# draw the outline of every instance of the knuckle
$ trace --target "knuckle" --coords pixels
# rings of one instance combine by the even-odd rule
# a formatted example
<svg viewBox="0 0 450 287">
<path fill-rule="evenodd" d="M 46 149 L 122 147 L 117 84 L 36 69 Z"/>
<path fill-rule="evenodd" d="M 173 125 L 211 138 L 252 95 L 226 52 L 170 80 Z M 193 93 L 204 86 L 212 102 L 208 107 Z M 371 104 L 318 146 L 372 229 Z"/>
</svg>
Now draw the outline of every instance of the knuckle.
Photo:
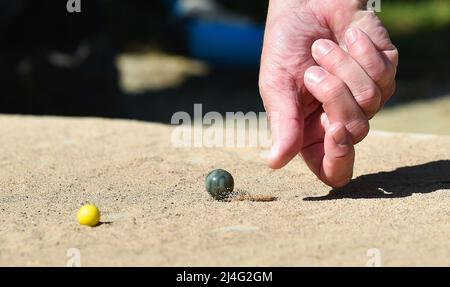
<svg viewBox="0 0 450 287">
<path fill-rule="evenodd" d="M 336 51 L 336 49 L 333 49 L 324 59 L 325 63 L 331 71 L 336 71 L 346 64 L 347 58 L 345 54 L 346 53 L 341 53 L 340 51 Z"/>
<path fill-rule="evenodd" d="M 397 88 L 396 82 L 394 80 L 387 90 L 386 94 L 383 95 L 380 105 L 380 108 L 378 109 L 382 109 L 386 103 L 394 94 Z"/>
<path fill-rule="evenodd" d="M 324 99 L 324 104 L 331 104 L 335 102 L 345 91 L 346 89 L 344 82 L 340 81 L 330 80 L 326 80 L 321 86 L 321 91 L 323 95 Z"/>
<path fill-rule="evenodd" d="M 267 89 L 268 89 L 267 85 L 261 78 L 260 76 L 260 79 L 258 83 L 259 91 L 260 94 L 263 98 L 266 93 L 267 95 Z"/>
<path fill-rule="evenodd" d="M 395 93 L 397 89 L 397 85 L 395 81 L 393 81 L 391 85 L 391 87 L 388 93 L 388 97 L 390 97 L 395 94 Z"/>
<path fill-rule="evenodd" d="M 261 71 L 259 75 L 258 84 L 260 94 L 263 96 L 270 90 L 270 88 L 276 81 L 272 78 L 275 78 L 269 74 L 269 73 Z"/>
<path fill-rule="evenodd" d="M 376 59 L 371 59 L 364 64 L 365 67 L 364 67 L 373 81 L 377 82 L 377 83 L 382 81 L 388 77 L 390 73 L 389 74 L 389 69 L 387 65 L 384 61 L 380 61 Z"/>
<path fill-rule="evenodd" d="M 271 92 L 275 90 L 273 83 L 269 83 L 266 81 L 262 81 L 260 80 L 258 85 L 259 87 L 259 92 L 263 100 L 269 101 L 270 98 L 273 93 Z"/>
<path fill-rule="evenodd" d="M 351 122 L 347 125 L 347 128 L 352 135 L 354 143 L 355 144 L 359 142 L 365 138 L 369 132 L 370 128 L 369 121 L 365 118 L 361 118 L 355 120 Z"/>
<path fill-rule="evenodd" d="M 261 72 L 259 76 L 258 87 L 259 87 L 259 91 L 262 97 L 266 97 L 273 93 L 285 93 L 290 92 L 296 89 L 295 83 L 290 75 L 281 70 L 272 69 L 269 71 Z"/>
<path fill-rule="evenodd" d="M 377 87 L 373 86 L 369 86 L 361 89 L 357 95 L 355 95 L 355 97 L 358 103 L 362 106 L 366 106 L 377 105 L 377 109 L 380 103 L 381 97 L 381 93 L 379 89 Z"/>
<path fill-rule="evenodd" d="M 394 47 L 391 53 L 392 53 L 392 61 L 394 66 L 397 67 L 399 60 L 399 53 L 398 49 L 394 46 Z"/>
<path fill-rule="evenodd" d="M 384 27 L 379 19 L 376 20 L 377 25 L 371 30 L 370 34 L 372 39 L 379 39 L 377 46 L 382 49 L 386 49 L 388 47 L 393 47 L 392 43 L 390 39 L 388 30 Z"/>
<path fill-rule="evenodd" d="M 352 46 L 350 50 L 351 54 L 352 54 L 357 57 L 365 57 L 370 54 L 373 53 L 374 49 L 368 42 L 368 40 L 364 40 L 356 43 Z"/>
</svg>

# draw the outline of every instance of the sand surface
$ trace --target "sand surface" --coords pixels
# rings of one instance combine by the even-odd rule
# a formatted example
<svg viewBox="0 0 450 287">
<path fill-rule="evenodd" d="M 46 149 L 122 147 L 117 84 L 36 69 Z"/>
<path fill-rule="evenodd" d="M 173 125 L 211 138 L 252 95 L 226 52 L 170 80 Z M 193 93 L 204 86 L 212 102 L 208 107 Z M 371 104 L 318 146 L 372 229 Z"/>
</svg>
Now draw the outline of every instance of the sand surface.
<svg viewBox="0 0 450 287">
<path fill-rule="evenodd" d="M 0 116 L 0 145 L 0 265 L 65 266 L 70 258 L 66 254 L 71 247 L 80 250 L 81 265 L 132 266 L 210 266 L 304 266 L 364 266 L 374 257 L 366 256 L 369 248 L 377 248 L 382 266 L 427 265 L 450 265 L 450 137 L 372 132 L 366 140 L 358 146 L 354 181 L 342 190 L 333 190 L 317 181 L 299 157 L 282 170 L 271 171 L 260 156 L 260 150 L 252 148 L 228 148 L 218 149 L 196 148 L 173 148 L 170 141 L 172 127 L 158 124 L 116 120 L 10 116 Z M 205 192 L 203 180 L 209 171 L 218 167 L 228 169 L 234 176 L 237 190 L 255 195 L 274 195 L 278 200 L 270 202 L 216 202 Z M 80 226 L 76 220 L 76 211 L 85 202 L 95 203 L 102 211 L 104 224 L 94 228 Z"/>
<path fill-rule="evenodd" d="M 450 135 L 450 95 L 441 97 L 432 100 L 413 102 L 391 107 L 387 107 L 380 111 L 371 121 L 371 126 L 376 129 L 398 132 L 427 133 L 447 135 Z"/>
</svg>

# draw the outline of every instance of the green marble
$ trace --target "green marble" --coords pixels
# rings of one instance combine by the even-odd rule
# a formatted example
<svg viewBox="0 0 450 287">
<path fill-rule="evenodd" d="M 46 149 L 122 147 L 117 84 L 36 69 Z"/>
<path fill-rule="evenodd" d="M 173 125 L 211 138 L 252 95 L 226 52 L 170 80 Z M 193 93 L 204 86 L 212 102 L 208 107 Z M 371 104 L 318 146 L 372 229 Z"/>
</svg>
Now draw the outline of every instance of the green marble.
<svg viewBox="0 0 450 287">
<path fill-rule="evenodd" d="M 210 172 L 206 177 L 205 182 L 205 186 L 208 193 L 215 199 L 221 201 L 227 200 L 233 191 L 234 187 L 234 180 L 231 174 L 225 170 L 221 169 L 217 169 Z"/>
</svg>

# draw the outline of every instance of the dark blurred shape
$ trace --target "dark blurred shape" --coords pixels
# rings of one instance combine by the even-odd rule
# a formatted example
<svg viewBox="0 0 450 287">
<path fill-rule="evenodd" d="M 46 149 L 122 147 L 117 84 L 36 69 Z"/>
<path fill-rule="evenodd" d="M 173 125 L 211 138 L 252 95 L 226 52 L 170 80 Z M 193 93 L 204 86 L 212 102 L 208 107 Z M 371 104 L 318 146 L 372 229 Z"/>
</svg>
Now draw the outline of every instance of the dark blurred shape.
<svg viewBox="0 0 450 287">
<path fill-rule="evenodd" d="M 0 73 L 1 83 L 0 112 L 17 113 L 116 116 L 118 109 L 119 89 L 117 83 L 118 76 L 114 61 L 115 52 L 107 36 L 101 33 L 103 17 L 100 0 L 82 1 L 82 13 L 67 13 L 65 1 L 0 0 L 1 21 L 0 38 Z"/>
<path fill-rule="evenodd" d="M 159 43 L 163 41 L 164 37 L 175 35 L 166 35 L 166 30 L 164 29 L 167 19 L 168 12 L 165 6 L 158 0 L 135 0 L 131 1 L 121 0 L 109 0 L 107 1 L 99 1 L 102 3 L 103 19 L 102 27 L 103 31 L 111 39 L 113 46 L 120 50 L 128 49 L 130 46 L 141 45 L 154 45 L 159 46 Z"/>
<path fill-rule="evenodd" d="M 194 117 L 194 104 L 202 104 L 202 108 L 203 114 L 213 111 L 223 114 L 227 112 L 235 112 L 240 111 L 246 113 L 264 111 L 263 105 L 259 96 L 258 85 L 258 72 L 254 70 L 242 70 L 216 69 L 208 75 L 201 77 L 192 77 L 186 82 L 179 86 L 162 90 L 140 92 L 127 97 L 127 99 L 124 103 L 125 117 L 130 118 L 147 121 L 156 121 L 170 124 L 172 115 L 179 111 L 184 111 Z"/>
<path fill-rule="evenodd" d="M 166 7 L 159 1 L 123 1 L 117 0 L 103 1 L 97 0 L 81 1 L 81 13 L 67 13 L 65 1 L 0 0 L 0 76 L 1 80 L 0 113 L 40 114 L 86 116 L 127 117 L 168 122 L 173 111 L 191 109 L 195 102 L 209 102 L 212 108 L 232 110 L 242 104 L 244 109 L 262 108 L 257 91 L 257 64 L 249 70 L 240 71 L 230 63 L 230 70 L 216 71 L 207 86 L 202 78 L 194 78 L 181 87 L 176 87 L 163 91 L 150 91 L 141 97 L 130 97 L 122 93 L 119 88 L 119 76 L 115 61 L 117 54 L 123 51 L 138 51 L 144 47 L 163 47 L 169 50 L 187 54 L 187 40 L 184 36 L 186 21 L 170 17 Z M 227 92 L 221 86 L 234 87 Z M 230 101 L 230 95 L 236 97 L 236 101 Z M 242 79 L 236 82 L 236 77 Z"/>
</svg>

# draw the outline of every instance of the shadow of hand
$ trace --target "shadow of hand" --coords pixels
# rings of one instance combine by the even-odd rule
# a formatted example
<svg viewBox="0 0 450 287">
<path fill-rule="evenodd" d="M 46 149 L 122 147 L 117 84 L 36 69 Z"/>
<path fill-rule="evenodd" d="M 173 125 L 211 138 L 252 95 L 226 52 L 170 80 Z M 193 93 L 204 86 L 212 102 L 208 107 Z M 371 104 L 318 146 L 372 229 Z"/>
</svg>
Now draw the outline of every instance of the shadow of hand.
<svg viewBox="0 0 450 287">
<path fill-rule="evenodd" d="M 316 197 L 309 197 L 303 199 L 306 201 L 311 201 L 332 200 L 349 198 L 354 199 L 387 198 L 397 198 L 410 196 L 414 193 L 429 193 L 441 189 L 450 189 L 450 160 L 441 160 L 420 165 L 404 167 L 399 168 L 393 171 L 387 172 L 381 172 L 358 177 L 350 182 L 347 186 L 331 190 L 328 195 Z"/>
</svg>

